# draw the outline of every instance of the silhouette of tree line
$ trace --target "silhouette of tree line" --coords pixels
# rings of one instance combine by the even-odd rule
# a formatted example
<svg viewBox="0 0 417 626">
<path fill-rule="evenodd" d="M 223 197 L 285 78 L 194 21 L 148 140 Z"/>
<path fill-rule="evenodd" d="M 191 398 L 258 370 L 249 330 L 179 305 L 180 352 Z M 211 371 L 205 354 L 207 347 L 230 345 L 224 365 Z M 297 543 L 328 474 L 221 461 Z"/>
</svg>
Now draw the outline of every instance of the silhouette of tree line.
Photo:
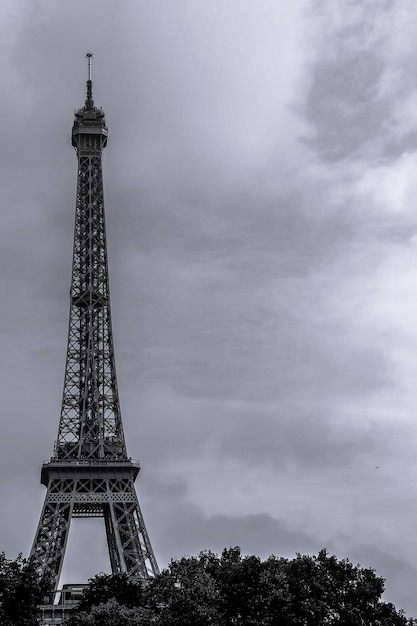
<svg viewBox="0 0 417 626">
<path fill-rule="evenodd" d="M 201 552 L 198 556 L 173 559 L 167 568 L 144 587 L 140 582 L 130 581 L 125 574 L 99 574 L 90 580 L 77 607 L 72 612 L 68 626 L 408 626 L 417 626 L 417 620 L 408 617 L 391 603 L 383 601 L 384 580 L 372 569 L 353 564 L 347 559 L 339 560 L 324 549 L 314 556 L 299 554 L 293 559 L 271 556 L 265 560 L 253 555 L 243 557 L 239 547 L 223 550 L 220 556 L 210 551 Z M 0 625 L 5 626 L 34 626 L 40 623 L 39 605 L 48 589 L 48 581 L 38 577 L 30 562 L 20 556 L 14 560 L 8 560 L 3 553 L 0 557 Z"/>
</svg>

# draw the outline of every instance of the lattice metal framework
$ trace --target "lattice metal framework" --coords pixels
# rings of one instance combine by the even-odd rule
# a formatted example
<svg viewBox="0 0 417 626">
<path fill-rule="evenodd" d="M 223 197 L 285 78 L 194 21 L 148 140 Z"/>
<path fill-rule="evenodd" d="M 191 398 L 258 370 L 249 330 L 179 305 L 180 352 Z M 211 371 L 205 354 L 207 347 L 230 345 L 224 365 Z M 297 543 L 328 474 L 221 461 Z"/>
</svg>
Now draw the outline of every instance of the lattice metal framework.
<svg viewBox="0 0 417 626">
<path fill-rule="evenodd" d="M 103 111 L 95 106 L 92 95 L 91 57 L 88 53 L 89 70 L 85 106 L 76 111 L 72 132 L 72 143 L 78 156 L 78 172 L 68 342 L 61 416 L 53 457 L 42 465 L 41 481 L 48 489 L 31 553 L 31 557 L 40 571 L 47 571 L 57 587 L 62 567 L 71 519 L 75 517 L 104 517 L 111 566 L 113 573 L 126 572 L 130 578 L 148 579 L 158 573 L 158 568 L 140 509 L 134 486 L 134 481 L 140 469 L 139 464 L 128 457 L 123 433 L 117 384 L 111 323 L 102 173 L 102 152 L 107 142 L 107 128 Z"/>
</svg>

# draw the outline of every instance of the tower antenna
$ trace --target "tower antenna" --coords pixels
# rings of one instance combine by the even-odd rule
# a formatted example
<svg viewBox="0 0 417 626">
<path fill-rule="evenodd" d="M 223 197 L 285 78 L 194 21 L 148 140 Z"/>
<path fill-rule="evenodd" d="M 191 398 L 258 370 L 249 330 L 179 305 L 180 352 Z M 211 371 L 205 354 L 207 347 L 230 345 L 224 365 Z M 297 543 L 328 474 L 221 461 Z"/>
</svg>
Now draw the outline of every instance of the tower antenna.
<svg viewBox="0 0 417 626">
<path fill-rule="evenodd" d="M 87 52 L 86 55 L 85 55 L 88 60 L 88 80 L 91 81 L 92 79 L 92 75 L 91 71 L 92 67 L 92 63 L 93 53 L 89 52 Z"/>
<path fill-rule="evenodd" d="M 87 92 L 85 104 L 87 109 L 94 109 L 94 102 L 92 92 L 92 63 L 93 53 L 87 52 L 85 56 L 88 60 L 88 69 Z"/>
</svg>

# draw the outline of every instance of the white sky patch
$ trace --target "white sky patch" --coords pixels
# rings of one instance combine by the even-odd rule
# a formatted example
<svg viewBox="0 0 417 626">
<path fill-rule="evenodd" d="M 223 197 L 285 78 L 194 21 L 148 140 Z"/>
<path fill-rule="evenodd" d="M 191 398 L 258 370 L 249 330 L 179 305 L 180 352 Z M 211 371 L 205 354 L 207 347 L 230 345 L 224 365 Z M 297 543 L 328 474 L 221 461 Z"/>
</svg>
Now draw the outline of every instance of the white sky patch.
<svg viewBox="0 0 417 626">
<path fill-rule="evenodd" d="M 414 207 L 414 200 L 417 190 L 417 184 L 413 177 L 417 164 L 417 153 L 404 153 L 394 161 L 372 167 L 368 167 L 356 185 L 355 192 L 358 196 L 357 201 L 368 211 L 378 210 L 396 214 L 407 214 L 413 215 Z"/>
</svg>

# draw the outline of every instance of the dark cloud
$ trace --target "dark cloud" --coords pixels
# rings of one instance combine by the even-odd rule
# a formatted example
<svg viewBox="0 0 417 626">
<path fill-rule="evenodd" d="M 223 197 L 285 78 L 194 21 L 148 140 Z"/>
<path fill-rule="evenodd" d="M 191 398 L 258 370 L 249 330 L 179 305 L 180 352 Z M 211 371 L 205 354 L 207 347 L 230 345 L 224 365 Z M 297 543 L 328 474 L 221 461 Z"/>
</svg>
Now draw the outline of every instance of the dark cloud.
<svg viewBox="0 0 417 626">
<path fill-rule="evenodd" d="M 374 51 L 365 50 L 358 50 L 350 57 L 342 53 L 330 60 L 317 65 L 307 107 L 307 113 L 315 127 L 316 133 L 312 143 L 322 158 L 330 161 L 340 159 L 350 155 L 379 137 L 384 119 L 390 109 L 384 100 L 375 101 L 384 65 L 383 59 Z"/>
<path fill-rule="evenodd" d="M 169 512 L 170 533 L 164 536 L 159 548 L 163 552 L 170 553 L 172 557 L 194 554 L 200 552 L 202 537 L 205 548 L 220 553 L 224 548 L 239 545 L 245 553 L 266 557 L 273 553 L 282 555 L 294 553 L 298 551 L 313 552 L 320 549 L 319 542 L 307 533 L 289 527 L 285 521 L 277 519 L 266 513 L 243 515 L 206 515 L 202 508 L 190 502 L 179 480 L 168 476 L 160 477 L 157 483 L 152 479 L 154 497 L 158 493 L 156 510 L 157 514 L 153 524 L 163 527 L 165 515 Z M 172 550 L 175 543 L 175 551 Z"/>
</svg>

